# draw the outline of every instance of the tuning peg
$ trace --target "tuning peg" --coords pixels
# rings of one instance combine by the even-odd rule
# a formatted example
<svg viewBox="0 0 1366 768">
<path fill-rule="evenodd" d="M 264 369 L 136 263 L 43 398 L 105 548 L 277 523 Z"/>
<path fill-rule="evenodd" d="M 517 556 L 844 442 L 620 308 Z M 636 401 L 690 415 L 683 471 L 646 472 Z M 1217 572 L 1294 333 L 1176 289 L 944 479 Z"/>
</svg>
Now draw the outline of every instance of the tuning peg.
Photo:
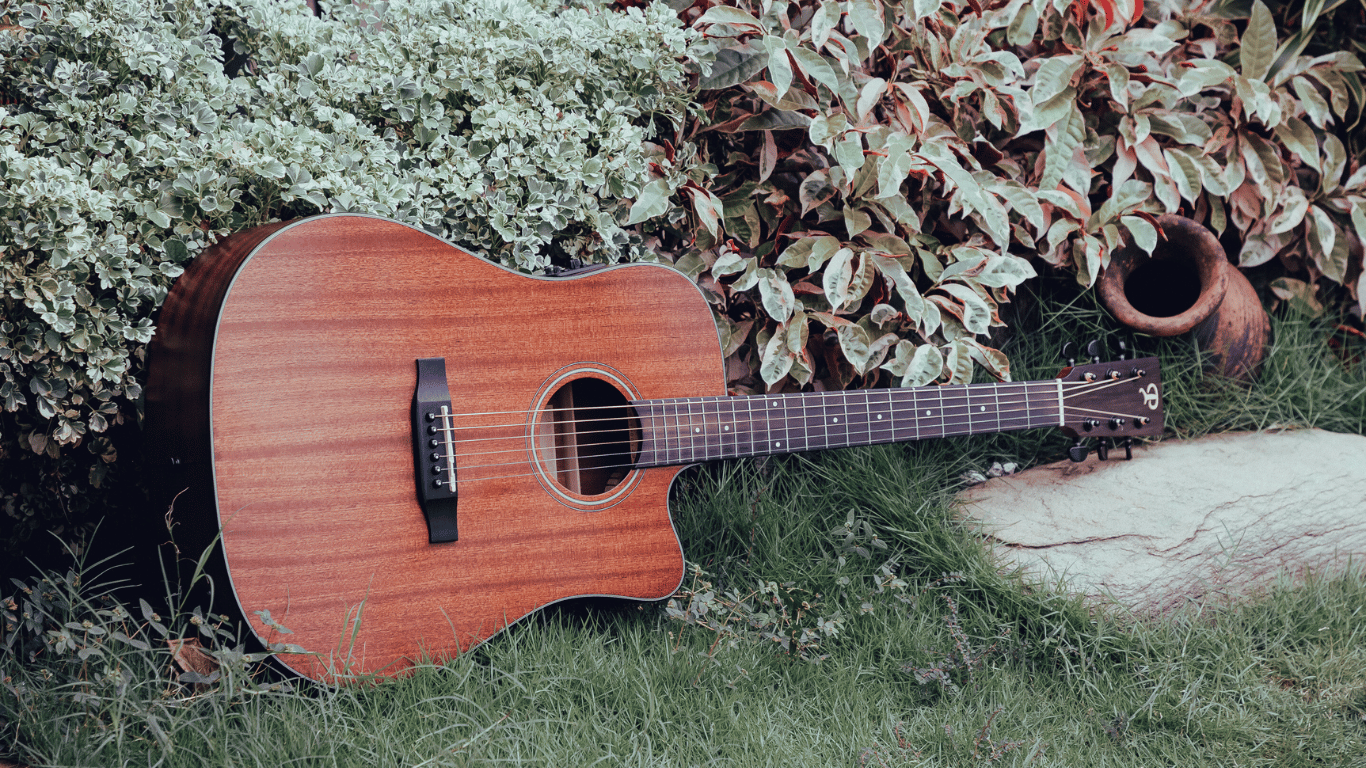
<svg viewBox="0 0 1366 768">
<path fill-rule="evenodd" d="M 1097 339 L 1093 339 L 1087 343 L 1086 352 L 1091 358 L 1091 363 L 1099 363 L 1104 349 L 1102 343 Z"/>
<path fill-rule="evenodd" d="M 1067 363 L 1068 367 L 1074 367 L 1076 364 L 1076 354 L 1077 346 L 1074 342 L 1068 341 L 1063 344 L 1061 351 L 1062 355 Z"/>
<path fill-rule="evenodd" d="M 1119 352 L 1116 359 L 1122 361 L 1132 358 L 1132 353 L 1130 349 L 1130 344 L 1123 339 L 1116 340 L 1116 342 Z"/>
<path fill-rule="evenodd" d="M 1125 437 L 1119 444 L 1124 448 L 1126 460 L 1131 460 L 1132 458 L 1133 437 Z"/>
<path fill-rule="evenodd" d="M 1096 451 L 1098 459 L 1102 461 L 1107 461 L 1110 448 L 1105 439 L 1101 439 L 1097 440 Z"/>
<path fill-rule="evenodd" d="M 1068 448 L 1068 458 L 1072 461 L 1078 463 L 1084 461 L 1088 457 L 1089 449 L 1085 442 L 1079 438 Z"/>
</svg>

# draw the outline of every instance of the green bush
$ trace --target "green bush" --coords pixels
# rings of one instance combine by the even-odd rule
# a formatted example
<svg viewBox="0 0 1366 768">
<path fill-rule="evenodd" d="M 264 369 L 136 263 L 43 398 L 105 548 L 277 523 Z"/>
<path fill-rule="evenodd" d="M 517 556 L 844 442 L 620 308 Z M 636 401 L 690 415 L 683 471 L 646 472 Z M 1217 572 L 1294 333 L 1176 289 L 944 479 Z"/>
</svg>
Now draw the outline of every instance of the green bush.
<svg viewBox="0 0 1366 768">
<path fill-rule="evenodd" d="M 132 0 L 55 0 L 43 5 L 0 5 L 0 179 L 0 272 L 5 304 L 0 328 L 0 484 L 10 547 L 37 529 L 84 525 L 89 487 L 115 484 L 111 470 L 121 441 L 110 439 L 112 425 L 138 421 L 145 348 L 154 331 L 154 314 L 187 262 L 222 236 L 257 224 L 329 211 L 365 211 L 413 223 L 510 266 L 529 271 L 572 258 L 596 261 L 649 257 L 621 224 L 649 175 L 652 137 L 660 127 L 681 122 L 687 101 L 682 69 L 693 37 L 664 6 L 618 13 L 589 2 L 485 3 L 421 0 L 404 3 L 328 4 L 330 14 L 315 18 L 300 0 L 183 0 L 155 4 Z M 225 73 L 224 49 L 245 63 Z"/>
<path fill-rule="evenodd" d="M 651 201 L 672 194 L 673 206 L 654 203 L 638 212 L 677 266 L 695 276 L 711 297 L 727 345 L 730 386 L 739 391 L 967 381 L 979 365 L 997 377 L 1008 376 L 1007 358 L 988 346 L 1011 289 L 1046 265 L 1070 271 L 1089 286 L 1117 248 L 1134 243 L 1150 251 L 1157 242 L 1156 213 L 1182 213 L 1231 238 L 1234 258 L 1245 268 L 1277 261 L 1274 293 L 1308 308 L 1328 294 L 1366 308 L 1361 241 L 1366 238 L 1366 166 L 1362 166 L 1362 64 L 1350 51 L 1322 51 L 1301 34 L 1283 35 L 1262 0 L 1012 0 L 988 4 L 970 0 L 729 0 L 721 4 L 692 2 L 681 14 L 705 38 L 698 104 L 707 113 L 688 127 L 708 174 L 663 177 L 645 191 Z M 1329 4 L 1305 2 L 1299 27 L 1311 30 L 1328 18 Z"/>
</svg>

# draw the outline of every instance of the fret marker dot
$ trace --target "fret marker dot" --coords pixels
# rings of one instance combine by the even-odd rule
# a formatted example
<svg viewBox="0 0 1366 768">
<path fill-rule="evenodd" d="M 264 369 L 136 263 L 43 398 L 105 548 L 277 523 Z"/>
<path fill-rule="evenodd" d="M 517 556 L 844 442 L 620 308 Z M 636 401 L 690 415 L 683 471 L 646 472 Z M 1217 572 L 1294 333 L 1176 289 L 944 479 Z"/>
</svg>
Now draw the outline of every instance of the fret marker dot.
<svg viewBox="0 0 1366 768">
<path fill-rule="evenodd" d="M 833 417 L 832 420 L 833 423 L 838 423 L 838 417 Z"/>
<path fill-rule="evenodd" d="M 984 406 L 980 406 L 980 411 L 984 412 L 988 409 Z"/>
<path fill-rule="evenodd" d="M 775 447 L 781 447 L 781 442 L 776 442 L 774 443 Z"/>
<path fill-rule="evenodd" d="M 701 429 L 699 428 L 695 428 L 695 433 L 700 433 L 701 431 Z"/>
<path fill-rule="evenodd" d="M 878 416 L 877 414 L 877 419 L 880 420 L 884 417 L 880 414 Z"/>
<path fill-rule="evenodd" d="M 930 416 L 931 415 L 931 411 L 930 410 L 926 410 L 925 413 L 926 416 Z"/>
<path fill-rule="evenodd" d="M 725 431 L 729 431 L 729 426 L 727 425 L 728 426 L 724 426 L 723 429 Z"/>
</svg>

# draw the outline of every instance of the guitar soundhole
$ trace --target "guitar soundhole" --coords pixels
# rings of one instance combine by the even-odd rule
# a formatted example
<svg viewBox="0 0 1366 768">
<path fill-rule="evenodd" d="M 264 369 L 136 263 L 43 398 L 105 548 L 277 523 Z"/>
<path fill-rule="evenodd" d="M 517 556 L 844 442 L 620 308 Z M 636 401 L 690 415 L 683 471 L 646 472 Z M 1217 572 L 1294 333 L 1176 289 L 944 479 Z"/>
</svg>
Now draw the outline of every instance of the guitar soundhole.
<svg viewBox="0 0 1366 768">
<path fill-rule="evenodd" d="M 639 423 L 625 396 L 607 381 L 586 377 L 569 381 L 552 394 L 536 422 L 537 453 L 544 472 L 566 491 L 585 496 L 606 494 L 625 480 L 639 455 L 640 445 Z"/>
</svg>

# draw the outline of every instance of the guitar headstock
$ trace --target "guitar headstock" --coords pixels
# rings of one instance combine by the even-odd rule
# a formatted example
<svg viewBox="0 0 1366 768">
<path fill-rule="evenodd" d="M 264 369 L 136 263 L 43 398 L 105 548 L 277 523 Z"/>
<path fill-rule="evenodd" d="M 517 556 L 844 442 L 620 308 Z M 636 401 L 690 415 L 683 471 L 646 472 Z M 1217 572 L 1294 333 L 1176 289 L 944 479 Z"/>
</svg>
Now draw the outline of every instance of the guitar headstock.
<svg viewBox="0 0 1366 768">
<path fill-rule="evenodd" d="M 1158 357 L 1073 365 L 1063 370 L 1058 378 L 1062 380 L 1062 429 L 1074 437 L 1106 437 L 1117 438 L 1161 435 L 1163 430 L 1163 398 Z"/>
</svg>

